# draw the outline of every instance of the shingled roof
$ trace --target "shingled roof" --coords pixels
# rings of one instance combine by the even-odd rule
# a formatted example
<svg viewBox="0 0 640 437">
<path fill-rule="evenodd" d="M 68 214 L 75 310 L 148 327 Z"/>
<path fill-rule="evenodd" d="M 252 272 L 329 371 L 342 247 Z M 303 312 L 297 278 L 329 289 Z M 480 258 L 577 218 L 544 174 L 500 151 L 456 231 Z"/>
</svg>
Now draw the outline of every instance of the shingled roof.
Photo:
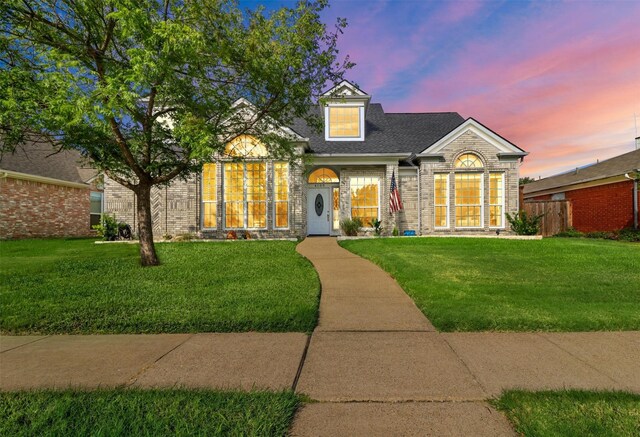
<svg viewBox="0 0 640 437">
<path fill-rule="evenodd" d="M 89 168 L 83 164 L 83 159 L 79 152 L 70 150 L 58 151 L 51 144 L 42 142 L 28 142 L 17 147 L 15 153 L 3 153 L 0 157 L 0 170 L 10 171 L 76 183 L 86 183 L 97 175 L 97 171 Z"/>
<path fill-rule="evenodd" d="M 365 122 L 365 141 L 325 141 L 324 132 L 317 132 L 311 128 L 301 119 L 296 119 L 291 128 L 301 136 L 309 138 L 310 153 L 319 154 L 363 154 L 396 153 L 418 154 L 460 125 L 465 120 L 456 112 L 436 113 L 385 113 L 380 103 L 370 103 L 368 107 Z M 320 112 L 320 107 L 314 106 L 310 110 Z"/>
<path fill-rule="evenodd" d="M 586 182 L 617 176 L 636 171 L 640 168 L 640 149 L 638 149 L 600 162 L 591 166 L 545 178 L 525 185 L 523 189 L 525 195 L 527 194 L 559 188 Z"/>
</svg>

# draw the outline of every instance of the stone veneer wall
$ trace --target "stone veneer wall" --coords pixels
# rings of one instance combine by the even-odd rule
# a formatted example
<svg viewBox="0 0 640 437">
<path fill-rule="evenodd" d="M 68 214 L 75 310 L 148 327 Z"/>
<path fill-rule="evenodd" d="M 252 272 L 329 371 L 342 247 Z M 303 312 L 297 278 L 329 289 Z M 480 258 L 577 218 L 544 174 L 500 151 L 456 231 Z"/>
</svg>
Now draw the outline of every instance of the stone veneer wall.
<svg viewBox="0 0 640 437">
<path fill-rule="evenodd" d="M 438 233 L 466 233 L 494 231 L 489 225 L 489 172 L 505 172 L 505 198 L 504 211 L 512 214 L 518 212 L 518 182 L 519 172 L 517 159 L 510 158 L 502 160 L 498 158 L 496 148 L 472 132 L 467 131 L 450 144 L 443 150 L 444 156 L 444 162 L 422 160 L 420 167 L 421 189 L 421 234 Z M 455 202 L 454 161 L 462 152 L 470 152 L 479 155 L 484 163 L 484 169 L 478 169 L 484 172 L 484 225 L 482 229 L 455 229 Z M 449 189 L 449 229 L 434 229 L 433 225 L 434 219 L 434 173 L 450 172 Z M 509 224 L 505 221 L 505 230 L 509 230 Z"/>
<path fill-rule="evenodd" d="M 201 175 L 190 177 L 187 181 L 175 180 L 167 187 L 155 187 L 152 191 L 152 210 L 154 237 L 159 238 L 166 234 L 174 236 L 187 233 L 196 233 L 206 238 L 226 238 L 228 231 L 224 228 L 223 211 L 223 162 L 216 162 L 216 187 L 217 193 L 216 228 L 201 228 Z M 266 161 L 267 179 L 267 229 L 248 230 L 253 238 L 288 238 L 306 235 L 306 214 L 304 206 L 306 201 L 304 186 L 303 169 L 300 165 L 291 165 L 289 169 L 289 229 L 274 229 L 273 180 L 273 161 Z M 133 192 L 105 177 L 105 213 L 114 214 L 119 220 L 129 223 L 136 230 L 135 204 L 136 200 Z"/>
<path fill-rule="evenodd" d="M 78 237 L 96 235 L 90 228 L 90 187 L 84 188 L 78 188 L 6 177 L 0 179 L 0 239 L 42 238 L 47 237 Z"/>
</svg>

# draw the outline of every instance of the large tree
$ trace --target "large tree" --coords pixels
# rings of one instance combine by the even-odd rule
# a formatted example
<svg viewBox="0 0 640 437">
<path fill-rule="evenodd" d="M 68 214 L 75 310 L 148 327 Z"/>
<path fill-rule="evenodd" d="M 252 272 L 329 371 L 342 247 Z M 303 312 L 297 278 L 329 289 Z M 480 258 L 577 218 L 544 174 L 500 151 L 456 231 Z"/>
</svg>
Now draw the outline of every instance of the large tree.
<svg viewBox="0 0 640 437">
<path fill-rule="evenodd" d="M 106 175 L 136 193 L 141 262 L 146 266 L 159 264 L 153 241 L 150 198 L 151 187 L 168 183 L 176 178 L 187 178 L 236 136 L 249 132 L 260 138 L 274 156 L 293 158 L 294 150 L 289 140 L 273 127 L 288 124 L 296 116 L 318 127 L 319 117 L 307 110 L 328 83 L 337 83 L 350 65 L 348 58 L 338 61 L 337 38 L 346 22 L 340 19 L 329 30 L 318 16 L 327 5 L 327 1 L 301 1 L 294 7 L 275 10 L 242 11 L 233 0 L 2 0 L 0 7 L 0 151 L 11 150 L 26 140 L 42 137 L 62 149 L 77 149 Z M 240 111 L 233 103 L 243 97 L 253 105 L 250 111 Z"/>
</svg>

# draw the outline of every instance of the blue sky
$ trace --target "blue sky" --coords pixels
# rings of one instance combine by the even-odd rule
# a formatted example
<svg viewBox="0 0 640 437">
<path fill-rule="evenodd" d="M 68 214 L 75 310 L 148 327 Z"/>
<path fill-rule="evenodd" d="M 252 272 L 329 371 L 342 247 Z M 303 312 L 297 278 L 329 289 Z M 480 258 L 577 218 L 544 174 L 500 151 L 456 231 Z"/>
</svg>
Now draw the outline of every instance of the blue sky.
<svg viewBox="0 0 640 437">
<path fill-rule="evenodd" d="M 556 2 L 492 1 L 334 0 L 322 18 L 332 24 L 337 16 L 347 18 L 349 25 L 339 43 L 341 54 L 348 54 L 357 65 L 347 76 L 391 112 L 455 111 L 466 117 L 474 117 L 529 152 L 521 171 L 526 176 L 545 176 L 634 150 L 634 112 L 640 120 L 640 1 L 606 1 Z M 261 3 L 271 7 L 293 2 L 253 2 L 240 3 L 248 8 Z"/>
</svg>

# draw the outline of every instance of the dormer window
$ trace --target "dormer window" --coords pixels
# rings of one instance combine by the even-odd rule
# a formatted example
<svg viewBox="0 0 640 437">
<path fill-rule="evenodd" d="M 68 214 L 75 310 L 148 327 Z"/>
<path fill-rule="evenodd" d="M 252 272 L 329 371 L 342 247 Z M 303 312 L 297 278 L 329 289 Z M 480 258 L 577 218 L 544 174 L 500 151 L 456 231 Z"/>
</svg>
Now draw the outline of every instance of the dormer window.
<svg viewBox="0 0 640 437">
<path fill-rule="evenodd" d="M 360 135 L 360 112 L 359 107 L 353 106 L 334 106 L 329 108 L 329 138 L 358 138 Z"/>
<path fill-rule="evenodd" d="M 326 100 L 324 109 L 325 129 L 325 141 L 365 141 L 365 116 L 370 97 L 356 86 L 347 81 L 344 81 L 324 94 Z"/>
</svg>

